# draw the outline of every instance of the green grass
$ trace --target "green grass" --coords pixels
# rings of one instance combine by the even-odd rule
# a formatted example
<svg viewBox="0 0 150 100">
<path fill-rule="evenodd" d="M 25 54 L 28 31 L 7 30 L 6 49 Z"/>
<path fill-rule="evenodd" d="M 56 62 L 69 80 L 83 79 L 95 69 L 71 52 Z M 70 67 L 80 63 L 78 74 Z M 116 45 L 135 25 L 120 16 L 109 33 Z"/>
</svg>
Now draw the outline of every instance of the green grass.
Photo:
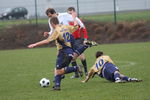
<svg viewBox="0 0 150 100">
<path fill-rule="evenodd" d="M 128 76 L 135 77 L 145 80 L 143 82 L 137 83 L 131 83 L 117 84 L 109 82 L 96 76 L 88 82 L 89 83 L 84 84 L 79 81 L 82 79 L 70 79 L 71 74 L 66 75 L 66 78 L 62 81 L 61 88 L 62 89 L 60 92 L 54 91 L 50 91 L 50 90 L 54 83 L 51 83 L 50 87 L 46 88 L 41 88 L 38 83 L 41 78 L 46 77 L 53 81 L 53 70 L 55 66 L 56 52 L 56 48 L 42 48 L 30 49 L 14 50 L 10 50 L 0 51 L 0 100 L 148 100 L 150 99 L 149 95 L 150 91 L 150 79 L 149 75 L 150 67 L 150 42 L 144 42 L 142 43 L 116 44 L 109 44 L 101 45 L 97 47 L 90 48 L 85 52 L 86 54 L 89 69 L 95 61 L 94 54 L 97 50 L 102 50 L 112 58 L 121 71 L 123 73 Z"/>
<path fill-rule="evenodd" d="M 21 20 L 6 20 L 0 21 L 0 28 L 8 27 L 13 25 L 26 24 L 36 24 L 36 20 L 35 19 L 27 20 L 23 20 L 19 19 Z M 38 19 L 38 24 L 48 24 L 48 19 Z"/>
<path fill-rule="evenodd" d="M 146 20 L 150 21 L 150 12 L 148 11 L 141 11 L 139 12 L 126 12 L 122 13 L 121 11 L 121 13 L 117 13 L 117 21 L 131 21 L 142 20 Z M 105 22 L 113 22 L 114 20 L 114 15 L 112 14 L 107 14 L 105 15 L 96 15 L 92 16 L 94 15 L 86 16 L 82 16 L 83 19 L 91 20 Z"/>
<path fill-rule="evenodd" d="M 132 21 L 141 20 L 145 20 L 150 21 L 150 12 L 148 11 L 141 11 L 139 12 L 134 12 L 118 13 L 117 16 L 117 21 Z M 106 14 L 104 15 L 93 15 L 85 16 L 81 16 L 82 19 L 91 20 L 105 22 L 112 22 L 114 21 L 114 17 L 113 14 Z M 34 24 L 36 23 L 35 19 L 30 19 L 32 20 L 12 20 L 0 21 L 0 28 L 7 27 L 12 25 L 25 24 Z M 48 20 L 47 18 L 45 19 L 38 19 L 38 24 L 48 24 Z"/>
</svg>

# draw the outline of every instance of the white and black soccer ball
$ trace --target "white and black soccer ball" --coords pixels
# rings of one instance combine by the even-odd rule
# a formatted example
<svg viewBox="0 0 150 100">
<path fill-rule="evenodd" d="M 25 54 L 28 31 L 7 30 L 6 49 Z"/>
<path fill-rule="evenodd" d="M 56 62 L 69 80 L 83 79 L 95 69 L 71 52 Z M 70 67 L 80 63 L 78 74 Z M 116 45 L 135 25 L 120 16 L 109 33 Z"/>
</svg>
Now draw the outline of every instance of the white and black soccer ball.
<svg viewBox="0 0 150 100">
<path fill-rule="evenodd" d="M 46 78 L 42 78 L 39 83 L 40 83 L 40 86 L 43 87 L 48 87 L 50 84 L 50 80 Z"/>
</svg>

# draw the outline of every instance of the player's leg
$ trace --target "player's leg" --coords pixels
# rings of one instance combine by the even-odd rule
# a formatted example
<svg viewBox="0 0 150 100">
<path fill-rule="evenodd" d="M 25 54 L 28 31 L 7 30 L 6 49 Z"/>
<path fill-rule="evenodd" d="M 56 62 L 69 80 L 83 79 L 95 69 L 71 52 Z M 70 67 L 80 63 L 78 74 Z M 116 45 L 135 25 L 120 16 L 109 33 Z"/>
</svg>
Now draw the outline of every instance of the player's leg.
<svg viewBox="0 0 150 100">
<path fill-rule="evenodd" d="M 122 82 L 120 78 L 120 75 L 119 70 L 114 64 L 110 63 L 106 63 L 103 68 L 102 71 L 102 73 L 103 77 L 110 81 L 115 82 L 117 83 Z"/>
<path fill-rule="evenodd" d="M 75 78 L 79 78 L 79 74 L 77 70 L 74 75 L 70 77 L 71 79 Z M 77 64 L 75 60 L 72 60 L 71 64 L 73 65 L 71 66 L 77 66 Z"/>
<path fill-rule="evenodd" d="M 61 67 L 63 59 L 63 54 L 60 50 L 57 56 L 56 65 L 55 72 L 54 81 L 55 85 L 54 85 L 52 90 L 60 90 L 61 81 L 61 77 L 62 73 L 61 75 L 60 73 L 62 69 L 62 65 Z"/>
<path fill-rule="evenodd" d="M 75 59 L 83 53 L 88 47 L 97 46 L 98 44 L 96 42 L 92 41 L 87 41 L 86 43 L 79 48 L 78 47 L 75 51 L 76 55 L 75 53 L 74 58 Z"/>
<path fill-rule="evenodd" d="M 121 77 L 121 79 L 127 82 L 138 82 L 143 81 L 141 79 L 133 78 L 131 78 L 122 74 L 120 75 Z"/>
<path fill-rule="evenodd" d="M 114 79 L 116 83 L 118 83 L 123 82 L 121 78 L 121 75 L 119 71 L 117 69 L 114 73 Z"/>
<path fill-rule="evenodd" d="M 85 76 L 87 76 L 88 75 L 87 66 L 85 55 L 82 53 L 79 57 L 84 68 Z"/>
</svg>

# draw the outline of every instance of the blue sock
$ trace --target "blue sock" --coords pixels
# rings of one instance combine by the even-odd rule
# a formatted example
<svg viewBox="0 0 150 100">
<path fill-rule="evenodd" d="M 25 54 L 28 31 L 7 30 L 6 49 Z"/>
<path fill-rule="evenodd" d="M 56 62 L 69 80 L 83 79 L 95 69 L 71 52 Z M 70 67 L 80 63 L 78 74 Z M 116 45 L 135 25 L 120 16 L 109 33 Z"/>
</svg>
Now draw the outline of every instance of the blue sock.
<svg viewBox="0 0 150 100">
<path fill-rule="evenodd" d="M 77 65 L 76 61 L 74 61 L 70 64 L 72 64 L 72 66 L 77 66 Z M 75 74 L 75 76 L 79 76 L 78 73 L 78 71 L 76 71 Z"/>
<path fill-rule="evenodd" d="M 61 79 L 61 75 L 56 75 L 55 78 L 55 86 L 59 86 L 60 88 Z"/>
<path fill-rule="evenodd" d="M 116 80 L 120 79 L 120 74 L 118 73 L 114 73 L 114 79 Z"/>
<path fill-rule="evenodd" d="M 84 45 L 82 46 L 76 50 L 75 51 L 78 55 L 82 54 L 88 47 L 89 46 Z"/>
<path fill-rule="evenodd" d="M 65 70 L 65 74 L 71 73 L 72 72 L 76 72 L 77 70 L 77 66 L 73 66 L 75 67 L 66 67 Z"/>
<path fill-rule="evenodd" d="M 121 80 L 129 81 L 131 79 L 129 77 L 125 76 L 121 78 L 123 79 Z"/>
</svg>

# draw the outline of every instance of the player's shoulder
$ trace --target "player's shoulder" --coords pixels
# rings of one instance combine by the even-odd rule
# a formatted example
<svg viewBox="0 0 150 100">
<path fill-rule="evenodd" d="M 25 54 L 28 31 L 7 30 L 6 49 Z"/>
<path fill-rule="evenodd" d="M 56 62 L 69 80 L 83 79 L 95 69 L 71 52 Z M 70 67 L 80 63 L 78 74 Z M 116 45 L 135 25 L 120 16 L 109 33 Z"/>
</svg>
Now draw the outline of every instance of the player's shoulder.
<svg viewBox="0 0 150 100">
<path fill-rule="evenodd" d="M 64 13 L 58 13 L 58 17 L 61 17 L 64 16 L 62 17 L 66 16 L 70 16 L 72 15 L 66 12 L 62 12 Z"/>
<path fill-rule="evenodd" d="M 111 58 L 107 55 L 103 55 L 99 57 L 98 56 L 97 60 L 100 59 L 104 59 Z"/>
</svg>

